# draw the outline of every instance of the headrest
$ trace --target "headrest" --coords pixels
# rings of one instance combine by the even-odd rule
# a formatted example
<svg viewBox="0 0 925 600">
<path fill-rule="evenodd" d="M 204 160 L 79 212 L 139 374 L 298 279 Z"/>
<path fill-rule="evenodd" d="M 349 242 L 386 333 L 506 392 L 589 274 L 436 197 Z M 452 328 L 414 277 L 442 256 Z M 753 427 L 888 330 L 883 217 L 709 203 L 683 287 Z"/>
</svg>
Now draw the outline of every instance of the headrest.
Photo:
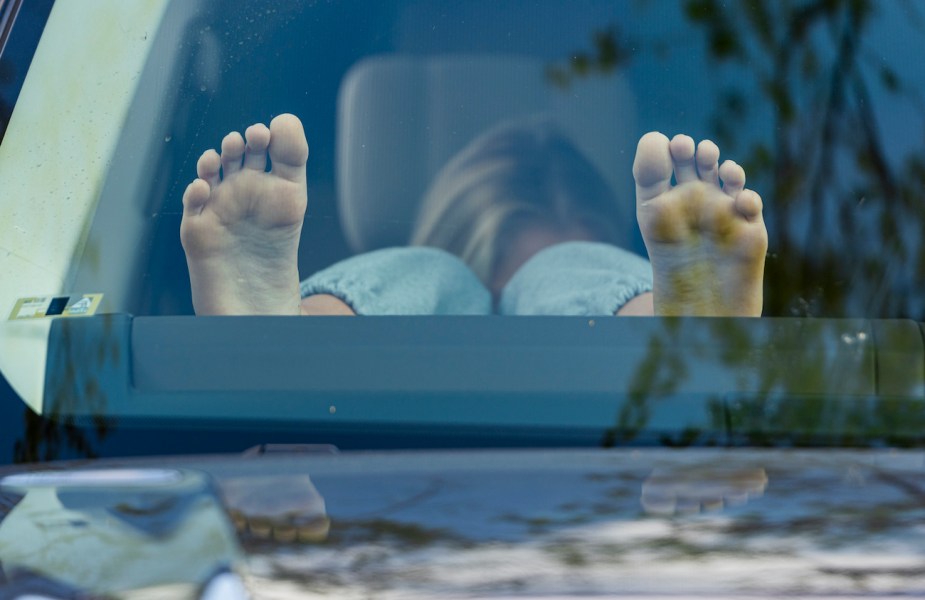
<svg viewBox="0 0 925 600">
<path fill-rule="evenodd" d="M 348 242 L 356 253 L 407 243 L 417 214 L 418 204 L 435 174 L 445 163 L 475 137 L 499 123 L 542 114 L 554 122 L 596 166 L 626 209 L 626 239 L 629 246 L 635 221 L 631 168 L 635 145 L 635 102 L 625 80 L 617 74 L 579 80 L 567 88 L 557 87 L 546 75 L 545 64 L 538 59 L 490 55 L 458 55 L 436 56 L 383 55 L 359 61 L 345 76 L 338 97 L 337 172 L 340 217 Z"/>
</svg>

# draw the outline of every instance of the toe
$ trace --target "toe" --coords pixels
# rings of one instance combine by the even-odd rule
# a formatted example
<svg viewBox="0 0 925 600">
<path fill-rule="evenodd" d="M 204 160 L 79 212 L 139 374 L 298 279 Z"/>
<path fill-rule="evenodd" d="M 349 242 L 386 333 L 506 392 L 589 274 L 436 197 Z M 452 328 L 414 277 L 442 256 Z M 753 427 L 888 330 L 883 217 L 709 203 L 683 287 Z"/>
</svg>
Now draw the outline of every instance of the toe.
<svg viewBox="0 0 925 600">
<path fill-rule="evenodd" d="M 197 179 L 188 185 L 183 195 L 184 216 L 187 214 L 196 215 L 200 213 L 210 197 L 211 191 L 210 185 L 204 179 Z"/>
<path fill-rule="evenodd" d="M 237 132 L 231 132 L 223 139 L 221 147 L 222 149 L 221 160 L 223 177 L 226 177 L 237 172 L 241 169 L 242 158 L 245 145 L 242 136 Z"/>
<path fill-rule="evenodd" d="M 744 217 L 747 221 L 752 222 L 759 220 L 763 209 L 763 204 L 759 194 L 751 190 L 743 190 L 736 195 L 735 200 L 735 208 L 738 213 Z"/>
<path fill-rule="evenodd" d="M 733 161 L 727 160 L 719 167 L 719 175 L 723 183 L 723 189 L 726 194 L 734 198 L 744 189 L 746 178 L 744 169 L 739 165 Z"/>
<path fill-rule="evenodd" d="M 245 132 L 246 143 L 244 157 L 244 168 L 262 171 L 266 170 L 267 160 L 267 151 L 270 141 L 270 131 L 264 124 L 256 124 L 249 127 Z"/>
<path fill-rule="evenodd" d="M 639 141 L 633 166 L 633 173 L 636 184 L 637 202 L 645 202 L 654 198 L 669 190 L 673 166 L 668 139 L 665 135 L 657 132 L 651 132 L 644 135 Z"/>
<path fill-rule="evenodd" d="M 305 168 L 309 153 L 308 146 L 302 124 L 298 118 L 290 114 L 283 114 L 276 117 L 271 121 L 269 151 L 273 173 L 291 181 L 302 181 L 305 177 Z"/>
<path fill-rule="evenodd" d="M 696 159 L 698 174 L 701 181 L 717 185 L 719 184 L 719 168 L 718 164 L 719 154 L 719 149 L 716 144 L 709 140 L 702 140 L 697 148 Z"/>
<path fill-rule="evenodd" d="M 221 161 L 217 152 L 210 149 L 202 154 L 197 163 L 197 174 L 199 178 L 205 181 L 209 187 L 215 187 L 220 181 L 219 174 L 221 166 Z"/>
<path fill-rule="evenodd" d="M 686 135 L 676 135 L 671 141 L 669 145 L 670 152 L 672 159 L 675 177 L 678 185 L 698 180 L 697 172 L 694 160 L 695 152 L 695 144 L 693 139 Z"/>
</svg>

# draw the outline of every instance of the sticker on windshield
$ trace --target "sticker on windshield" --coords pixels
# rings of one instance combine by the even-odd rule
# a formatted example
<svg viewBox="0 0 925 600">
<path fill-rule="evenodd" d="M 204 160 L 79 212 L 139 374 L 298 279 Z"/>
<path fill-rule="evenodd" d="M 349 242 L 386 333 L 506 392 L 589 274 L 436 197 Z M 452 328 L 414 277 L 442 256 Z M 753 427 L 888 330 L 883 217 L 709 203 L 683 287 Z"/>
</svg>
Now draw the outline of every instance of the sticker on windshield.
<svg viewBox="0 0 925 600">
<path fill-rule="evenodd" d="M 91 316 L 96 312 L 100 304 L 103 294 L 79 294 L 67 296 L 51 296 L 22 298 L 17 301 L 10 315 L 9 320 L 32 319 L 56 316 L 67 317 L 74 317 Z"/>
</svg>

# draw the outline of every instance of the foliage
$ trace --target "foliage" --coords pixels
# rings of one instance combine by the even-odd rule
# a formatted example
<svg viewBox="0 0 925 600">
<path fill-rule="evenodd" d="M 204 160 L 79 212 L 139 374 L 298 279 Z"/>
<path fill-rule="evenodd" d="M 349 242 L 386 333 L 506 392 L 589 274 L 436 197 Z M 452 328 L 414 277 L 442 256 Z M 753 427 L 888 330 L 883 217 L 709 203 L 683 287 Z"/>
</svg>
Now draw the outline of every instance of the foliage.
<svg viewBox="0 0 925 600">
<path fill-rule="evenodd" d="M 751 187 L 763 195 L 771 246 L 766 267 L 765 314 L 780 316 L 853 316 L 921 319 L 925 306 L 925 255 L 922 251 L 921 232 L 925 230 L 925 153 L 919 144 L 897 160 L 877 120 L 887 108 L 873 104 L 887 98 L 904 100 L 925 119 L 922 91 L 909 84 L 900 71 L 904 65 L 887 64 L 870 39 L 883 10 L 905 11 L 905 20 L 920 35 L 925 29 L 917 3 L 895 3 L 888 8 L 871 0 L 685 0 L 682 15 L 701 36 L 708 63 L 702 67 L 709 85 L 718 85 L 712 135 L 728 155 L 733 153 L 747 170 Z M 578 78 L 606 74 L 627 66 L 635 57 L 630 48 L 658 53 L 671 44 L 665 40 L 628 39 L 615 27 L 593 33 L 594 52 L 575 52 L 570 63 L 549 68 L 550 82 L 565 87 Z M 737 76 L 730 82 L 708 77 L 709 71 L 732 67 Z M 635 4 L 641 18 L 653 18 L 648 1 Z M 910 123 L 909 135 L 920 137 L 921 123 Z M 600 48 L 619 49 L 616 53 L 603 53 Z"/>
</svg>

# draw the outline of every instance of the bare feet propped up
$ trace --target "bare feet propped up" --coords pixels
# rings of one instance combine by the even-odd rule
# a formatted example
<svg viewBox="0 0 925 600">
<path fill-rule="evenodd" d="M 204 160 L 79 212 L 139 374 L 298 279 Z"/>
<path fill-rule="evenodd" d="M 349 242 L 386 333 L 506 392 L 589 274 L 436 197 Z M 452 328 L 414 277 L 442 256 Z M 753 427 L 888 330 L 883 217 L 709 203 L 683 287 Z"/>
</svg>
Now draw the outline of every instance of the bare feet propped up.
<svg viewBox="0 0 925 600">
<path fill-rule="evenodd" d="M 198 178 L 187 187 L 183 197 L 184 210 L 181 226 L 181 239 L 187 258 L 192 288 L 193 305 L 198 315 L 271 314 L 297 315 L 301 313 L 297 252 L 307 202 L 306 167 L 308 147 L 301 122 L 294 115 L 282 114 L 273 119 L 269 128 L 262 124 L 251 125 L 243 137 L 237 132 L 229 133 L 222 142 L 221 155 L 212 149 L 200 156 L 197 166 Z M 266 170 L 269 155 L 271 170 Z"/>
<path fill-rule="evenodd" d="M 756 192 L 744 189 L 746 172 L 731 160 L 718 165 L 719 150 L 713 142 L 703 141 L 696 148 L 692 138 L 680 134 L 671 140 L 660 133 L 652 132 L 643 136 L 639 143 L 633 168 L 637 197 L 637 217 L 653 269 L 654 285 L 655 315 L 760 316 L 763 302 L 763 273 L 768 240 L 762 214 L 762 200 Z M 673 172 L 677 185 L 670 184 Z"/>
</svg>

